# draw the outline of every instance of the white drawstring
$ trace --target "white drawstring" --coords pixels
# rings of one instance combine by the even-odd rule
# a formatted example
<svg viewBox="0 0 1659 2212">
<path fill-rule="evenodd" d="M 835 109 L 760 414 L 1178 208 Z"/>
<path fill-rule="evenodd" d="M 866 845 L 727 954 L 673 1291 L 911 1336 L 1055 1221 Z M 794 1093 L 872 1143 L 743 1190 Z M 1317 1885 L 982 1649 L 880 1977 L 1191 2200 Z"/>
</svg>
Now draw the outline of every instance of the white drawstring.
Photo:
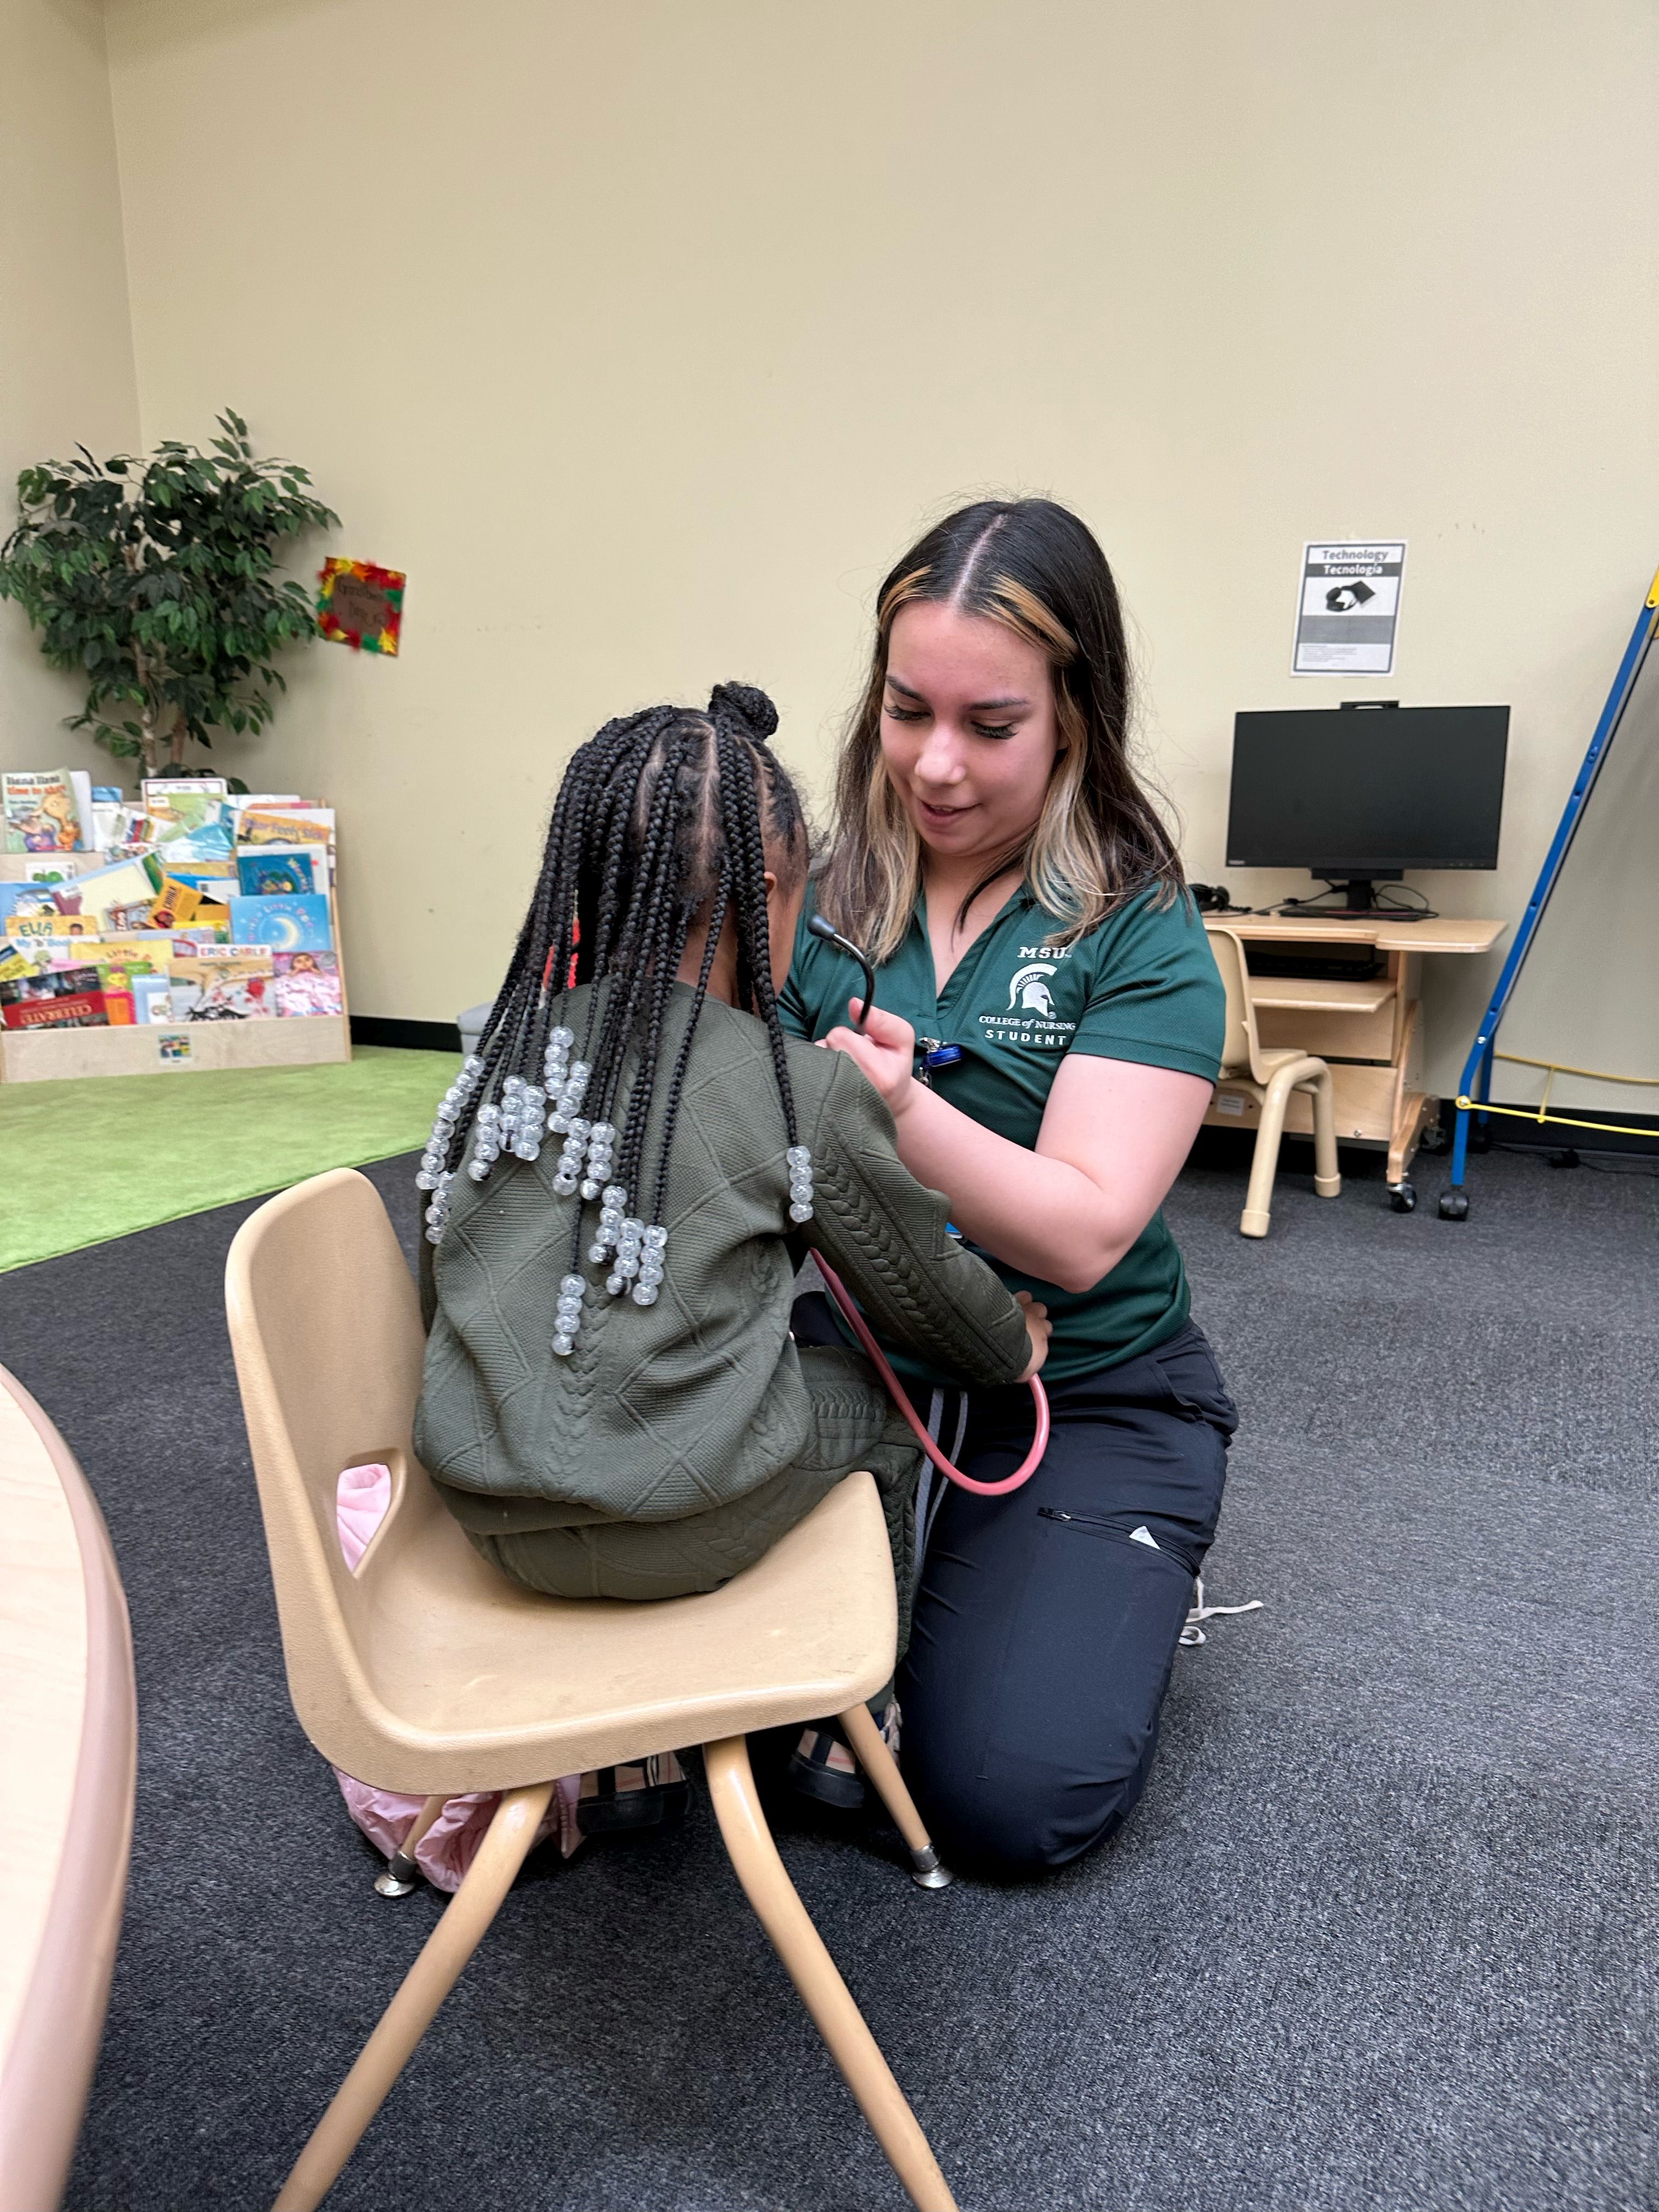
<svg viewBox="0 0 1659 2212">
<path fill-rule="evenodd" d="M 1189 1611 L 1179 1639 L 1180 1645 L 1190 1647 L 1205 1644 L 1206 1638 L 1201 1623 L 1216 1617 L 1237 1615 L 1264 1608 L 1263 1601 L 1254 1601 L 1234 1606 L 1206 1605 L 1202 1577 L 1194 1577 L 1196 1601 Z"/>
</svg>

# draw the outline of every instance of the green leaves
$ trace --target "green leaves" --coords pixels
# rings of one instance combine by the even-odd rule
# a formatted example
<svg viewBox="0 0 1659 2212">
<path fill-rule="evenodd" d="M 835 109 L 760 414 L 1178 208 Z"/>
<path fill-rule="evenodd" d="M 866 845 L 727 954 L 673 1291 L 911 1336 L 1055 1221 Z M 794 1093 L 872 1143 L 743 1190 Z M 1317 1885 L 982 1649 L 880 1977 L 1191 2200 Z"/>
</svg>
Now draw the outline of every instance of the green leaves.
<svg viewBox="0 0 1659 2212">
<path fill-rule="evenodd" d="M 338 517 L 308 491 L 308 472 L 289 460 L 257 460 L 243 418 L 227 409 L 209 453 L 166 440 L 148 458 L 118 454 L 100 465 L 82 447 L 73 459 L 27 466 L 18 476 L 19 523 L 0 550 L 0 597 L 15 600 L 40 634 L 42 653 L 52 665 L 81 674 L 88 683 L 85 707 L 72 726 L 93 728 L 97 741 L 118 757 L 142 757 L 153 770 L 176 725 L 206 747 L 216 727 L 255 732 L 272 718 L 271 690 L 284 687 L 269 657 L 316 634 L 311 600 L 301 585 L 274 572 L 285 544 L 306 531 L 337 526 Z M 122 705 L 137 706 L 140 719 L 115 719 Z"/>
</svg>

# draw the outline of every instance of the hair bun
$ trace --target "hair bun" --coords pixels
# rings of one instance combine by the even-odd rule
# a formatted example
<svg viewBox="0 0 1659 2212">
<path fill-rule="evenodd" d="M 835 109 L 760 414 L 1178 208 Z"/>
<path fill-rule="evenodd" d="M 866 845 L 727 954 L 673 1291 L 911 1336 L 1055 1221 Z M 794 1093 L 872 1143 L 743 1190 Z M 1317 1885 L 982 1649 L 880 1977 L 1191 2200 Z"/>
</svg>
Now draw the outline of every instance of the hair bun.
<svg viewBox="0 0 1659 2212">
<path fill-rule="evenodd" d="M 726 683 L 716 685 L 710 695 L 708 710 L 712 718 L 723 709 L 740 722 L 757 740 L 764 743 L 778 728 L 779 718 L 775 706 L 768 696 L 757 687 L 738 683 Z"/>
</svg>

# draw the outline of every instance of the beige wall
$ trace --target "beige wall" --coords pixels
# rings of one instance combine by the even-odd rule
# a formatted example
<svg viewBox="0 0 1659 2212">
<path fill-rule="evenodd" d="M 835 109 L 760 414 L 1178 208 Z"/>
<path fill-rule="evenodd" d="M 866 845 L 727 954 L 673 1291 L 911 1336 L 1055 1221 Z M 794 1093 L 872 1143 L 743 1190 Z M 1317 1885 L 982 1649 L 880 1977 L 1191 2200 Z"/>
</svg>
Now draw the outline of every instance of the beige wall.
<svg viewBox="0 0 1659 2212">
<path fill-rule="evenodd" d="M 93 0 L 0 0 L 0 537 L 15 519 L 11 489 L 22 465 L 69 453 L 78 439 L 102 455 L 133 445 L 139 431 L 110 94 L 101 15 Z M 0 767 L 82 766 L 119 780 L 88 740 L 62 729 L 63 718 L 82 704 L 75 684 L 46 667 L 20 613 L 0 605 Z"/>
<path fill-rule="evenodd" d="M 1447 910 L 1517 914 L 1657 551 L 1656 191 L 1659 21 L 1648 0 L 1403 0 L 1364 11 L 1317 1 L 848 0 L 832 10 L 754 0 L 623 0 L 603 9 L 535 0 L 409 0 L 393 15 L 366 0 L 111 0 L 108 21 L 143 434 L 198 435 L 233 401 L 265 445 L 302 458 L 347 522 L 335 548 L 410 571 L 405 656 L 395 664 L 313 650 L 274 733 L 240 764 L 256 781 L 324 789 L 343 810 L 354 1001 L 362 1012 L 441 1019 L 494 988 L 532 874 L 546 799 L 568 748 L 606 714 L 734 674 L 766 683 L 783 709 L 783 749 L 821 790 L 831 736 L 855 689 L 873 583 L 920 520 L 986 489 L 1051 489 L 1092 522 L 1118 571 L 1140 641 L 1145 751 L 1184 817 L 1189 872 L 1218 875 L 1233 709 L 1369 696 L 1513 702 L 1512 769 L 1501 873 L 1421 879 Z M 1296 568 L 1304 538 L 1373 532 L 1411 541 L 1396 674 L 1382 684 L 1291 678 L 1287 672 Z M 1652 933 L 1627 949 L 1581 922 L 1600 993 L 1599 1052 L 1652 1060 Z M 1435 987 L 1434 1065 L 1448 1082 L 1490 977 L 1470 969 Z M 1253 901 L 1310 884 L 1263 875 L 1235 881 Z M 1560 984 L 1584 1016 L 1582 969 Z"/>
</svg>

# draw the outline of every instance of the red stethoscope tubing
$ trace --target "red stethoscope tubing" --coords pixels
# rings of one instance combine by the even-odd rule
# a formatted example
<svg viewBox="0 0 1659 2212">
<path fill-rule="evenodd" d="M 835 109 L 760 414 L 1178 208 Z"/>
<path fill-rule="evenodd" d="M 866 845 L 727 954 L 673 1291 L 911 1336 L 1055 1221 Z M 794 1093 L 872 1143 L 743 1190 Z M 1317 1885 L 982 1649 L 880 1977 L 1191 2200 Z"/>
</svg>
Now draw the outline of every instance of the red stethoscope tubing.
<svg viewBox="0 0 1659 2212">
<path fill-rule="evenodd" d="M 817 1251 L 812 1255 L 827 1287 L 930 1461 L 951 1481 L 975 1495 L 994 1498 L 1012 1492 L 1030 1480 L 1045 1454 L 1051 1433 L 1048 1402 L 1041 1381 L 1034 1376 L 1028 1382 L 1035 1404 L 1036 1430 L 1030 1451 L 1012 1474 L 997 1482 L 980 1482 L 961 1473 L 940 1450 L 917 1415 L 909 1399 L 841 1279 Z"/>
</svg>

